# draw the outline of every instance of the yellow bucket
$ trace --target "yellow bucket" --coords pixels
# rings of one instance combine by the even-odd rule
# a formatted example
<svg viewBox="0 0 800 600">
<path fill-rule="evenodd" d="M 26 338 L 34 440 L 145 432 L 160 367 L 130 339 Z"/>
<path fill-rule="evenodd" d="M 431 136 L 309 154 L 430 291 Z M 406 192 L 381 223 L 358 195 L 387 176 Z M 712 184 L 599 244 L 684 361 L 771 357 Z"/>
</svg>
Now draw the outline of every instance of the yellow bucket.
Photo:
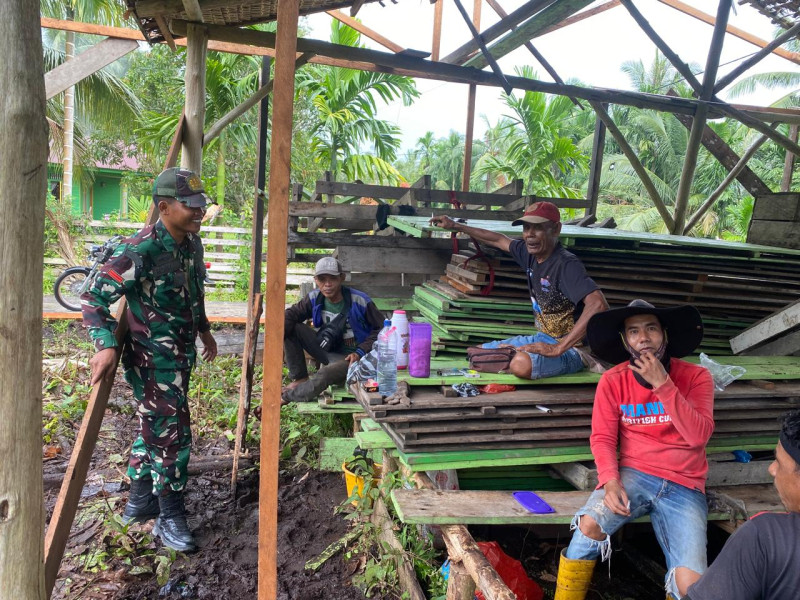
<svg viewBox="0 0 800 600">
<path fill-rule="evenodd" d="M 352 496 L 356 489 L 359 497 L 363 497 L 364 491 L 364 477 L 356 474 L 347 469 L 346 462 L 342 462 L 342 469 L 345 475 L 345 479 L 346 489 L 348 497 Z M 376 462 L 373 467 L 373 475 L 371 483 L 372 488 L 376 486 L 382 474 L 382 464 Z M 358 506 L 358 501 L 354 500 L 350 502 L 354 506 Z"/>
</svg>

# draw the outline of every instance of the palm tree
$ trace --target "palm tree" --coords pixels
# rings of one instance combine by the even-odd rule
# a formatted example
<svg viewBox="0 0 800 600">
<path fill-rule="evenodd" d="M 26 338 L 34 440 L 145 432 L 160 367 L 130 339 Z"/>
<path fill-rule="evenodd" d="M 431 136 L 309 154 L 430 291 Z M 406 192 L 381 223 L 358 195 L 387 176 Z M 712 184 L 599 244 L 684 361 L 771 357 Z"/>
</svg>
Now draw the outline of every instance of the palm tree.
<svg viewBox="0 0 800 600">
<path fill-rule="evenodd" d="M 51 100 L 48 104 L 48 112 L 51 119 L 57 114 L 63 116 L 54 122 L 62 121 L 61 156 L 63 162 L 62 201 L 69 202 L 72 190 L 76 124 L 100 126 L 131 122 L 134 111 L 138 106 L 134 94 L 123 85 L 118 76 L 112 75 L 110 68 L 106 68 L 66 90 L 61 98 Z M 40 0 L 40 9 L 44 15 L 56 18 L 112 25 L 122 25 L 121 5 L 114 0 Z M 45 49 L 45 69 L 49 70 L 75 56 L 77 48 L 94 44 L 97 38 L 89 38 L 70 32 L 56 32 L 48 29 L 43 38 Z"/>
<path fill-rule="evenodd" d="M 400 100 L 408 107 L 419 94 L 411 78 L 394 75 L 315 65 L 309 65 L 297 73 L 297 94 L 308 94 L 314 108 L 315 121 L 312 126 L 312 150 L 321 164 L 329 165 L 329 169 L 335 176 L 340 175 L 349 180 L 355 179 L 389 181 L 402 179 L 391 163 L 397 156 L 400 144 L 399 127 L 387 121 L 377 118 L 377 97 L 385 103 Z M 360 33 L 334 20 L 331 25 L 331 42 L 352 47 L 360 47 Z M 371 153 L 364 150 L 364 144 L 371 144 Z"/>
<path fill-rule="evenodd" d="M 205 130 L 229 111 L 257 91 L 260 62 L 257 57 L 223 53 L 209 52 L 206 63 L 206 93 Z M 225 128 L 220 135 L 203 148 L 206 156 L 214 155 L 216 188 L 215 197 L 218 204 L 224 205 L 226 181 L 226 149 L 229 142 L 241 147 L 253 147 L 256 142 L 257 133 L 253 115 L 240 117 Z M 138 131 L 140 142 L 145 151 L 154 156 L 162 154 L 176 131 L 180 114 L 163 114 L 153 111 L 144 111 Z M 184 92 L 184 80 L 176 75 L 164 83 L 166 93 L 182 96 Z"/>
<path fill-rule="evenodd" d="M 503 95 L 505 103 L 512 111 L 503 126 L 509 139 L 507 150 L 503 155 L 481 157 L 476 169 L 478 175 L 499 173 L 510 179 L 519 178 L 524 180 L 526 193 L 552 197 L 565 197 L 576 198 L 580 196 L 579 191 L 566 185 L 564 179 L 566 173 L 578 169 L 585 169 L 589 161 L 567 134 L 566 124 L 570 120 L 574 106 L 569 98 L 563 96 L 549 97 L 545 93 L 528 91 L 520 97 L 513 95 Z M 528 66 L 516 70 L 520 76 L 536 80 L 537 74 Z"/>
</svg>

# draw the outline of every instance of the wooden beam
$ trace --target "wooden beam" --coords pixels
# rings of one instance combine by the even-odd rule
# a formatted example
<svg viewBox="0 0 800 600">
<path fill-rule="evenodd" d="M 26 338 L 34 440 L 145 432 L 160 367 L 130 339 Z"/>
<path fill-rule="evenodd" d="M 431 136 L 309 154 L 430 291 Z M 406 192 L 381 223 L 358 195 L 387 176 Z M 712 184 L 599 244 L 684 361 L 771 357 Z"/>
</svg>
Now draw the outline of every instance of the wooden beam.
<svg viewBox="0 0 800 600">
<path fill-rule="evenodd" d="M 376 42 L 395 53 L 403 52 L 406 49 L 402 46 L 393 42 L 384 36 L 376 32 L 359 21 L 345 14 L 338 10 L 328 10 L 327 14 Z"/>
<path fill-rule="evenodd" d="M 563 85 L 564 81 L 546 59 L 533 45 L 529 40 L 523 45 L 537 60 L 545 69 L 555 82 Z M 496 0 L 487 0 L 487 2 L 502 19 L 508 15 Z M 583 109 L 583 105 L 579 101 L 574 98 L 569 98 L 573 103 L 581 109 Z"/>
<path fill-rule="evenodd" d="M 395 535 L 394 522 L 389 514 L 383 498 L 379 497 L 375 502 L 370 520 L 372 524 L 376 529 L 378 537 L 382 544 L 390 549 L 389 558 L 395 562 L 396 572 L 403 591 L 403 598 L 410 600 L 426 600 L 426 596 L 419 583 L 414 569 L 408 559 L 404 548 Z"/>
<path fill-rule="evenodd" d="M 293 108 L 299 3 L 295 0 L 278 0 L 276 48 L 274 75 L 273 113 L 271 139 L 269 193 L 266 304 L 265 320 L 271 327 L 265 327 L 263 365 L 261 463 L 259 490 L 258 587 L 258 600 L 274 600 L 277 596 L 277 507 L 282 359 L 284 330 L 283 321 L 285 300 L 288 209 L 290 185 Z"/>
<path fill-rule="evenodd" d="M 480 37 L 484 44 L 488 44 L 554 2 L 554 0 L 530 0 L 519 8 L 482 32 Z M 461 64 L 480 49 L 478 42 L 475 37 L 441 60 L 444 62 L 454 64 Z"/>
<path fill-rule="evenodd" d="M 239 105 L 232 109 L 209 128 L 208 132 L 203 135 L 203 146 L 207 145 L 214 139 L 219 136 L 225 127 L 244 114 L 266 97 L 272 91 L 273 85 L 273 80 L 270 80 L 259 88 L 253 95 Z M 295 70 L 307 64 L 312 55 L 304 53 L 295 61 Z"/>
<path fill-rule="evenodd" d="M 206 63 L 208 36 L 207 30 L 204 26 L 188 22 L 186 29 L 187 41 L 187 53 L 185 75 L 185 116 L 186 120 L 181 159 L 181 167 L 191 170 L 199 176 L 202 170 L 203 140 L 203 131 L 205 114 L 206 92 L 205 80 L 206 76 Z"/>
<path fill-rule="evenodd" d="M 674 224 L 672 217 L 644 167 L 632 148 L 601 103 L 592 103 L 592 106 L 598 116 L 604 123 L 608 131 L 614 138 L 634 170 L 638 175 L 655 206 L 667 227 L 671 230 Z"/>
<path fill-rule="evenodd" d="M 583 11 L 565 19 L 560 22 L 537 33 L 535 37 L 539 37 L 581 21 L 616 7 L 620 5 L 620 0 L 609 0 L 609 1 L 592 8 Z"/>
<path fill-rule="evenodd" d="M 45 537 L 44 565 L 45 581 L 45 588 L 48 598 L 52 592 L 78 505 L 107 404 L 117 367 L 116 363 L 113 371 L 107 379 L 94 386 L 89 399 L 63 480 L 62 484 Z M 128 330 L 127 315 L 127 300 L 123 297 L 117 305 L 115 338 L 120 348 Z M 185 126 L 185 118 L 182 114 L 163 168 L 165 169 L 175 166 Z M 146 225 L 154 224 L 158 218 L 158 212 L 152 203 L 146 221 Z"/>
<path fill-rule="evenodd" d="M 783 192 L 789 192 L 791 188 L 792 178 L 794 169 L 795 155 L 794 153 L 787 151 L 786 154 L 784 168 L 780 190 Z M 790 128 L 789 139 L 796 143 L 798 140 L 798 126 L 793 124 Z"/>
<path fill-rule="evenodd" d="M 500 82 L 506 94 L 511 94 L 512 89 L 500 67 L 487 48 L 485 43 L 482 39 L 477 26 L 470 20 L 460 0 L 454 0 L 456 6 L 470 30 L 471 34 L 478 44 L 482 55 L 485 59 Z M 477 8 L 477 14 L 479 15 L 481 9 Z M 476 0 L 479 6 L 480 0 Z"/>
<path fill-rule="evenodd" d="M 716 82 L 714 89 L 714 94 L 718 93 L 751 67 L 756 64 L 778 47 L 795 37 L 800 33 L 800 22 L 799 22 L 776 38 L 766 46 L 742 62 L 738 66 Z"/>
<path fill-rule="evenodd" d="M 684 228 L 690 190 L 693 182 L 697 164 L 697 159 L 708 112 L 708 104 L 700 104 L 694 117 L 687 145 L 682 172 L 677 191 L 673 218 L 674 222 L 672 234 L 681 234 Z M 715 25 L 705 67 L 702 86 L 699 95 L 699 100 L 708 101 L 714 96 L 714 86 L 725 35 L 725 29 L 732 6 L 732 0 L 719 0 L 716 25 Z"/>
<path fill-rule="evenodd" d="M 700 143 L 729 171 L 739 163 L 740 157 L 729 145 L 706 124 Z M 772 190 L 745 164 L 738 172 L 736 178 L 749 194 L 755 196 L 772 193 Z M 685 115 L 674 115 L 689 131 L 692 125 L 692 118 Z M 667 95 L 678 95 L 674 90 L 669 89 Z"/>
<path fill-rule="evenodd" d="M 489 48 L 489 52 L 496 60 L 505 56 L 522 45 L 526 41 L 528 41 L 539 32 L 546 28 L 556 24 L 590 4 L 594 0 L 562 0 L 550 5 L 501 39 Z M 483 55 L 477 55 L 464 63 L 465 66 L 482 69 L 488 64 Z"/>
<path fill-rule="evenodd" d="M 164 43 L 165 43 L 169 46 L 171 50 L 176 51 L 176 44 L 174 38 L 173 38 L 166 21 L 163 17 L 155 17 L 154 19 L 164 39 Z"/>
<path fill-rule="evenodd" d="M 340 46 L 316 40 L 298 40 L 302 51 L 318 54 L 308 62 L 353 69 L 396 74 L 425 79 L 499 87 L 499 83 L 491 73 L 400 55 Z M 507 75 L 507 79 L 516 89 L 545 92 L 545 93 L 651 109 L 664 112 L 693 115 L 697 101 L 693 99 L 670 99 L 663 96 L 620 90 L 563 85 Z M 214 33 L 224 39 L 211 40 L 207 45 L 210 50 L 247 55 L 274 56 L 274 35 L 252 30 L 222 27 L 228 33 Z M 92 34 L 143 40 L 141 33 L 135 30 L 42 18 L 42 27 Z M 800 123 L 800 111 L 796 109 L 780 109 L 742 105 L 729 105 L 754 119 L 785 123 Z M 184 32 L 175 34 L 185 36 L 186 22 L 173 21 L 173 27 Z M 722 113 L 712 104 L 709 115 L 717 117 Z M 176 39 L 176 45 L 185 46 L 185 39 Z"/>
<path fill-rule="evenodd" d="M 107 38 L 45 74 L 46 97 L 48 100 L 108 65 L 138 48 L 138 43 L 132 40 Z"/>
<path fill-rule="evenodd" d="M 440 60 L 441 38 L 442 21 L 443 11 L 443 0 L 436 0 L 434 10 L 434 17 L 432 37 L 432 45 L 431 60 L 435 62 Z"/>
<path fill-rule="evenodd" d="M 365 0 L 354 0 L 351 6 L 350 11 L 350 15 L 351 17 L 355 17 L 360 9 L 363 5 L 365 2 Z"/>
<path fill-rule="evenodd" d="M 708 24 L 715 25 L 715 19 L 714 17 L 678 0 L 657 0 L 662 3 Z M 726 28 L 726 32 L 731 34 L 756 46 L 763 48 L 767 46 L 768 42 L 736 27 L 729 25 Z M 800 54 L 784 50 L 780 48 L 774 48 L 773 53 L 796 64 L 800 64 Z"/>
<path fill-rule="evenodd" d="M 469 191 L 470 187 L 472 154 L 473 148 L 475 116 L 475 112 L 477 89 L 476 84 L 470 84 L 468 91 L 467 114 L 465 133 L 465 146 L 462 176 L 462 191 Z M 481 7 L 481 0 L 474 0 L 473 7 L 473 20 L 470 22 L 462 5 L 460 0 L 454 0 L 459 11 L 466 22 L 470 27 L 473 37 L 478 41 L 482 51 L 486 49 L 485 44 L 481 41 L 479 31 L 480 27 Z M 498 74 L 499 68 L 496 62 L 492 61 L 493 63 L 492 67 L 496 74 L 504 79 L 502 72 Z M 505 92 L 510 94 L 510 88 Z"/>
<path fill-rule="evenodd" d="M 198 0 L 182 0 L 182 3 L 184 11 L 188 17 L 188 20 L 200 23 L 204 22 L 203 14 L 200 6 Z"/>
<path fill-rule="evenodd" d="M 688 221 L 683 231 L 683 235 L 689 235 L 691 231 L 704 215 L 738 175 L 759 148 L 767 139 L 767 135 L 762 135 L 748 148 L 739 161 L 729 172 L 723 180 Z"/>
<path fill-rule="evenodd" d="M 0 364 L 2 368 L 0 402 L 3 417 L 0 423 L 0 576 L 0 597 L 12 599 L 45 600 L 48 596 L 43 584 L 44 576 L 42 560 L 45 507 L 43 503 L 42 436 L 42 310 L 41 289 L 43 273 L 42 253 L 47 183 L 48 151 L 44 73 L 41 32 L 38 26 L 39 4 L 24 0 L 6 0 L 0 4 L 0 95 L 0 211 L 4 215 L 0 227 Z"/>
<path fill-rule="evenodd" d="M 589 169 L 589 177 L 587 187 L 587 198 L 589 201 L 589 206 L 585 212 L 585 216 L 595 215 L 597 211 L 598 200 L 599 196 L 599 189 L 602 173 L 606 126 L 602 119 L 597 116 L 595 125 L 592 151 Z"/>
</svg>

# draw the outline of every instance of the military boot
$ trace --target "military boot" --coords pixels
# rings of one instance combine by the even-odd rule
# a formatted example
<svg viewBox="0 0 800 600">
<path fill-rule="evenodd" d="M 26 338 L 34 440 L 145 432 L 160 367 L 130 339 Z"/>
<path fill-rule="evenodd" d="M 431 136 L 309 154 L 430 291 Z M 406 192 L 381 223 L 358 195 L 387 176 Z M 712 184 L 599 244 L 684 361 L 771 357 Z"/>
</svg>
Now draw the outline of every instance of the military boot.
<svg viewBox="0 0 800 600">
<path fill-rule="evenodd" d="M 129 498 L 124 510 L 122 518 L 125 524 L 140 523 L 157 517 L 160 511 L 158 497 L 152 493 L 153 487 L 153 483 L 152 478 L 148 477 L 140 480 L 131 480 L 131 485 Z"/>
<path fill-rule="evenodd" d="M 165 546 L 181 552 L 191 552 L 196 550 L 195 542 L 187 523 L 183 492 L 165 491 L 158 498 L 160 506 L 160 513 L 153 529 L 153 534 L 160 537 Z"/>
</svg>

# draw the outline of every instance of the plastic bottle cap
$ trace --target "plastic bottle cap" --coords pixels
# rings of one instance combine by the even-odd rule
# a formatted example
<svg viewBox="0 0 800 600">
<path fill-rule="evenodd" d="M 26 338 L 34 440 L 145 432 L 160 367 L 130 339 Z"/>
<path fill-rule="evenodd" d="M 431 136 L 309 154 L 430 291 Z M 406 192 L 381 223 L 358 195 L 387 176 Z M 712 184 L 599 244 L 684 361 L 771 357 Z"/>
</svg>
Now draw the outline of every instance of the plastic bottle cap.
<svg viewBox="0 0 800 600">
<path fill-rule="evenodd" d="M 394 314 L 403 315 L 407 314 L 405 310 L 396 310 L 395 309 Z"/>
<path fill-rule="evenodd" d="M 391 321 L 389 319 L 385 319 L 383 324 L 385 328 L 386 327 L 391 325 Z"/>
</svg>

